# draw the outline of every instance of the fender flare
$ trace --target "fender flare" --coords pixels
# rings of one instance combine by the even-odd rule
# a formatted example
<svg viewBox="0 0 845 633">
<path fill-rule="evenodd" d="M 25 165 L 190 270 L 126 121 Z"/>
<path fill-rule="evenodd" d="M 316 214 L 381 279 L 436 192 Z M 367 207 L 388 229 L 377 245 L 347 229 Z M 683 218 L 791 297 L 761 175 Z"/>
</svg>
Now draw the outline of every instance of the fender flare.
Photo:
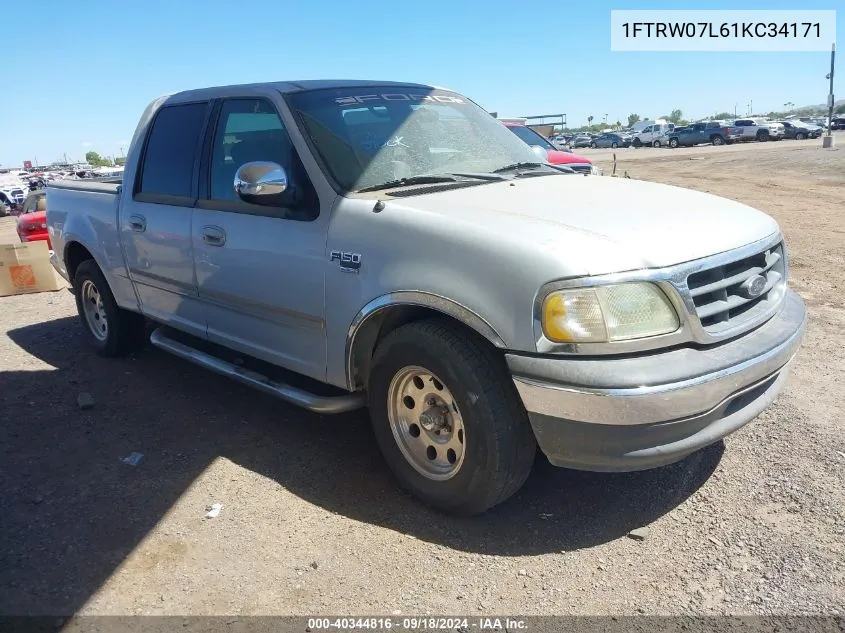
<svg viewBox="0 0 845 633">
<path fill-rule="evenodd" d="M 401 306 L 411 306 L 428 308 L 455 319 L 481 335 L 497 348 L 506 349 L 506 344 L 495 328 L 482 317 L 467 307 L 451 299 L 432 293 L 421 291 L 395 291 L 380 296 L 367 303 L 358 313 L 350 325 L 347 333 L 345 353 L 346 365 L 346 381 L 349 389 L 354 391 L 354 351 L 357 334 L 368 321 L 389 308 Z"/>
</svg>

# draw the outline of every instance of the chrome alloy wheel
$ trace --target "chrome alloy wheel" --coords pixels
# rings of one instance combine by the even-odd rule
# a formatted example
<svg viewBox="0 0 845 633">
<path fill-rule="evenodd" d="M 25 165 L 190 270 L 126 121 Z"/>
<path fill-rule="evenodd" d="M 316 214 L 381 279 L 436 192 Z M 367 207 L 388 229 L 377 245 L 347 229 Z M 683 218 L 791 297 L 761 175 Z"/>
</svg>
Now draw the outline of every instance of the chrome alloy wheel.
<svg viewBox="0 0 845 633">
<path fill-rule="evenodd" d="M 90 280 L 86 279 L 83 283 L 81 290 L 82 305 L 85 318 L 90 331 L 97 340 L 102 341 L 106 340 L 108 333 L 108 323 L 101 295 L 95 284 Z"/>
<path fill-rule="evenodd" d="M 388 417 L 394 439 L 407 462 L 418 472 L 427 478 L 436 481 L 447 481 L 460 470 L 465 454 L 465 433 L 462 417 L 453 396 L 447 386 L 431 372 L 419 366 L 409 366 L 401 369 L 394 375 L 388 390 Z"/>
</svg>

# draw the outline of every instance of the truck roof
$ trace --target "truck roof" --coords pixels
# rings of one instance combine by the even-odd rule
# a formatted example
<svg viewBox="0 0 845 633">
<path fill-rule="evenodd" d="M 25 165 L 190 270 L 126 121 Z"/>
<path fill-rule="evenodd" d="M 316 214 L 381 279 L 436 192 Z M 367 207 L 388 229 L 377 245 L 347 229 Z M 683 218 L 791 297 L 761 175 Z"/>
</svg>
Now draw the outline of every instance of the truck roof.
<svg viewBox="0 0 845 633">
<path fill-rule="evenodd" d="M 340 79 L 320 79 L 312 80 L 265 82 L 246 84 L 241 84 L 194 89 L 166 95 L 167 101 L 171 102 L 178 102 L 217 97 L 232 92 L 242 92 L 251 89 L 269 89 L 276 90 L 284 94 L 297 92 L 326 89 L 349 88 L 376 86 L 386 86 L 400 88 L 423 89 L 427 90 L 444 89 L 428 85 L 414 83 L 386 81 Z"/>
</svg>

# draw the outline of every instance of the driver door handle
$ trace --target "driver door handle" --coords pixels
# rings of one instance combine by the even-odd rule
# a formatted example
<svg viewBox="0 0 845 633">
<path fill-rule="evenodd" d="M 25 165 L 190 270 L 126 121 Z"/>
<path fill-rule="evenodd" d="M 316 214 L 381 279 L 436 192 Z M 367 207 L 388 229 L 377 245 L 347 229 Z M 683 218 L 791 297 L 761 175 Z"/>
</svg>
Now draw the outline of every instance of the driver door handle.
<svg viewBox="0 0 845 633">
<path fill-rule="evenodd" d="M 146 229 L 146 218 L 143 216 L 135 214 L 129 216 L 128 223 L 131 230 L 137 232 L 144 232 Z"/>
<path fill-rule="evenodd" d="M 221 227 L 215 226 L 204 226 L 201 231 L 202 239 L 205 243 L 211 246 L 216 246 L 220 247 L 224 245 L 226 240 L 226 236 L 225 232 Z"/>
</svg>

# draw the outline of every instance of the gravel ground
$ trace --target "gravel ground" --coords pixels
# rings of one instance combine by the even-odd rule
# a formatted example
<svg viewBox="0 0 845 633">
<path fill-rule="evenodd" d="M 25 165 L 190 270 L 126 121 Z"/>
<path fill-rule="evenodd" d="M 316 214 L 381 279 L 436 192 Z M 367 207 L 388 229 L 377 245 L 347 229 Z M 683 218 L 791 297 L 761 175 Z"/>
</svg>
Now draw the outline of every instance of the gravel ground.
<svg viewBox="0 0 845 633">
<path fill-rule="evenodd" d="M 517 496 L 483 516 L 458 520 L 429 511 L 399 490 L 381 460 L 363 412 L 329 418 L 304 412 L 155 351 L 118 361 L 99 359 L 85 349 L 72 298 L 66 291 L 0 299 L 0 614 L 642 614 L 845 614 L 845 452 L 841 416 L 845 403 L 845 302 L 845 151 L 822 152 L 817 141 L 686 150 L 619 150 L 619 167 L 638 177 L 705 190 L 748 203 L 774 215 L 782 225 L 790 248 L 792 284 L 808 302 L 811 326 L 784 393 L 760 418 L 733 436 L 673 466 L 632 474 L 595 474 L 555 469 L 539 460 L 528 483 Z M 203 516 L 213 502 L 223 506 L 216 519 Z M 134 452 L 144 454 L 136 466 L 120 461 Z M 91 394 L 93 407 L 80 408 L 79 394 Z M 610 152 L 594 151 L 596 159 L 608 168 Z M 645 527 L 644 541 L 627 533 Z M 9 236 L 9 220 L 0 229 Z"/>
</svg>

